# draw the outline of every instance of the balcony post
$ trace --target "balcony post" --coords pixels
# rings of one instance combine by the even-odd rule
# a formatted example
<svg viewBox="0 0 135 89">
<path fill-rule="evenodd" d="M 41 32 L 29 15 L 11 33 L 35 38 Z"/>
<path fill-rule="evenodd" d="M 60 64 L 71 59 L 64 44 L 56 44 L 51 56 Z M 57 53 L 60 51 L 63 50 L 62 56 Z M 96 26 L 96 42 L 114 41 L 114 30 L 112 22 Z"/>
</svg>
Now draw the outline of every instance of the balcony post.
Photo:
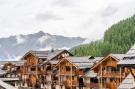
<svg viewBox="0 0 135 89">
<path fill-rule="evenodd" d="M 72 89 L 72 84 L 73 86 L 72 81 L 73 83 L 72 78 L 72 63 L 71 66 L 71 89 Z"/>
<path fill-rule="evenodd" d="M 60 76 L 61 78 L 60 73 L 60 66 L 61 62 L 59 65 L 59 89 L 61 89 L 60 84 L 61 80 Z"/>
<path fill-rule="evenodd" d="M 103 75 L 102 70 L 102 63 L 101 66 L 101 89 L 102 89 L 103 85 L 102 87 L 102 75 L 103 77 L 102 73 Z"/>
<path fill-rule="evenodd" d="M 122 78 L 121 70 L 122 71 L 120 66 L 120 84 L 122 80 L 121 78 Z"/>
</svg>

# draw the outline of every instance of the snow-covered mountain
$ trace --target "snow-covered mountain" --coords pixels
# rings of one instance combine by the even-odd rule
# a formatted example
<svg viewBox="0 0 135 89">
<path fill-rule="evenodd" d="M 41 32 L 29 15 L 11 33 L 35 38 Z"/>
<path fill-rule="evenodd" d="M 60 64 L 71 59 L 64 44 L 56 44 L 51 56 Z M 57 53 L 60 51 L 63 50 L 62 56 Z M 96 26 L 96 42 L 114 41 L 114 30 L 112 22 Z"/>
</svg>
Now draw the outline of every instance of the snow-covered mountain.
<svg viewBox="0 0 135 89">
<path fill-rule="evenodd" d="M 12 59 L 17 57 L 20 56 L 21 56 L 25 53 L 30 50 L 44 50 L 53 49 L 51 48 L 55 49 L 70 48 L 74 46 L 78 45 L 84 42 L 85 39 L 80 37 L 66 37 L 57 35 L 53 35 L 40 31 L 40 32 L 32 34 L 24 35 L 11 36 L 7 38 L 0 38 L 0 60 Z"/>
</svg>

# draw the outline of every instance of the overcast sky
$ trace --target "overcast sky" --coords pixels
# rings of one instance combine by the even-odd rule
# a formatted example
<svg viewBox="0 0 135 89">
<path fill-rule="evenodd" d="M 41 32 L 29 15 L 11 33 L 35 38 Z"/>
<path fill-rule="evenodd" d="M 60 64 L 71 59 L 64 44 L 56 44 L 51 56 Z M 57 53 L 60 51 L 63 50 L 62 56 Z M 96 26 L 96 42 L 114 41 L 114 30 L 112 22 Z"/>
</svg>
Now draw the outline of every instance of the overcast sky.
<svg viewBox="0 0 135 89">
<path fill-rule="evenodd" d="M 135 0 L 0 0 L 0 37 L 6 37 L 10 35 L 34 33 L 39 31 L 42 30 L 47 33 L 49 33 L 57 35 L 72 36 L 77 36 L 86 37 L 92 39 L 92 40 L 101 38 L 102 37 L 105 30 L 113 24 L 123 19 L 133 15 L 135 12 Z"/>
</svg>

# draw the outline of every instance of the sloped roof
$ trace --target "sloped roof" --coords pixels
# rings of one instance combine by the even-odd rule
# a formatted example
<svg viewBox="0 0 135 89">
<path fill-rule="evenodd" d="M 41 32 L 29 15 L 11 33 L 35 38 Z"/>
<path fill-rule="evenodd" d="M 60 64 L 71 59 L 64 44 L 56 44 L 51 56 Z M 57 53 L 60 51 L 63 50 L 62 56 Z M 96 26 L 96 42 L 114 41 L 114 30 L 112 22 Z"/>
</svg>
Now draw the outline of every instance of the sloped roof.
<svg viewBox="0 0 135 89">
<path fill-rule="evenodd" d="M 22 59 L 27 55 L 30 53 L 39 58 L 40 59 L 45 59 L 50 60 L 57 56 L 58 55 L 63 52 L 65 52 L 69 53 L 70 56 L 73 56 L 71 53 L 66 50 L 54 50 L 52 51 L 30 51 L 26 53 Z"/>
<path fill-rule="evenodd" d="M 133 45 L 126 54 L 135 54 L 135 45 Z"/>
<path fill-rule="evenodd" d="M 125 56 L 125 54 L 111 54 L 109 55 L 118 59 L 118 60 L 122 60 Z"/>
<path fill-rule="evenodd" d="M 91 77 L 96 77 L 97 75 L 98 74 L 93 72 L 95 71 L 92 70 L 90 70 L 86 72 L 85 75 L 85 76 L 89 77 L 93 78 Z"/>
<path fill-rule="evenodd" d="M 92 66 L 92 69 L 96 67 L 105 60 L 109 57 L 111 56 L 112 57 L 116 60 L 119 61 L 123 59 L 125 54 L 110 54 L 108 55 L 97 62 L 97 63 Z"/>
<path fill-rule="evenodd" d="M 5 65 L 3 64 L 10 63 L 17 65 L 15 66 L 20 66 L 24 64 L 24 61 L 20 60 L 21 61 L 0 61 L 0 66 L 1 64 L 0 68 L 1 68 Z"/>
<path fill-rule="evenodd" d="M 56 64 L 60 61 L 54 60 L 48 62 L 52 64 Z"/>
<path fill-rule="evenodd" d="M 135 87 L 134 84 L 135 80 L 134 82 L 134 78 L 132 74 L 130 73 L 123 81 L 118 88 L 119 89 L 130 89 L 134 87 Z"/>
<path fill-rule="evenodd" d="M 93 67 L 93 65 L 97 60 L 101 60 L 102 57 L 95 57 L 92 59 L 88 59 L 91 57 L 87 56 L 85 57 L 67 57 L 68 60 L 74 64 L 80 69 L 91 68 L 92 65 Z"/>
<path fill-rule="evenodd" d="M 129 64 L 127 65 L 131 64 L 135 64 L 135 54 L 126 54 L 123 59 L 118 62 L 119 65 L 124 65 Z"/>
<path fill-rule="evenodd" d="M 5 70 L 0 69 L 0 75 L 2 75 L 6 73 L 6 71 L 3 71 Z"/>
<path fill-rule="evenodd" d="M 16 88 L 11 85 L 0 80 L 0 86 L 1 86 L 6 89 L 18 89 Z"/>
</svg>

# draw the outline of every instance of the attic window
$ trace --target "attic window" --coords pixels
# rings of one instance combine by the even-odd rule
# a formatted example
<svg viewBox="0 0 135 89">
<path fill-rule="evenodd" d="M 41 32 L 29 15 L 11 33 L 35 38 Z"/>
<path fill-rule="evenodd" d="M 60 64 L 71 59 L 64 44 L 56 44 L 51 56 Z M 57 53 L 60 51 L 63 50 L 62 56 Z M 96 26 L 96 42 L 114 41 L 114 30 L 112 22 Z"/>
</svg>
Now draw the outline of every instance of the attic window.
<svg viewBox="0 0 135 89">
<path fill-rule="evenodd" d="M 66 68 L 66 71 L 70 71 L 70 67 L 68 66 L 64 67 Z"/>
</svg>

